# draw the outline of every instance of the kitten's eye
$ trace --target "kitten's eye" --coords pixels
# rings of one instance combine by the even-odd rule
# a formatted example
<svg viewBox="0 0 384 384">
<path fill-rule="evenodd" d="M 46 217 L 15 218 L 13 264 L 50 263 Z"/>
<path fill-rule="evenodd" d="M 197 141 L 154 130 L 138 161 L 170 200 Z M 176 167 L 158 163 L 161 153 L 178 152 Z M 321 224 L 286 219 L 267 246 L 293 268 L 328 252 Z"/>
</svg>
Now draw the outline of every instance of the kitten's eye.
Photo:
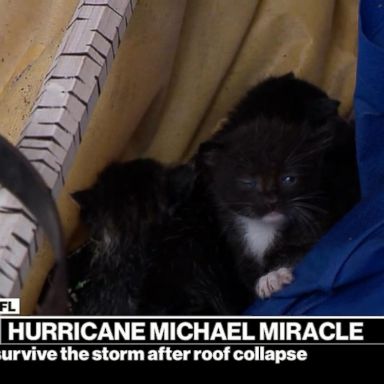
<svg viewBox="0 0 384 384">
<path fill-rule="evenodd" d="M 296 176 L 286 175 L 281 177 L 281 182 L 286 185 L 292 185 L 296 183 L 297 182 L 297 178 Z"/>
<path fill-rule="evenodd" d="M 239 181 L 241 185 L 247 188 L 251 189 L 255 189 L 257 186 L 257 180 L 253 179 L 240 179 Z"/>
</svg>

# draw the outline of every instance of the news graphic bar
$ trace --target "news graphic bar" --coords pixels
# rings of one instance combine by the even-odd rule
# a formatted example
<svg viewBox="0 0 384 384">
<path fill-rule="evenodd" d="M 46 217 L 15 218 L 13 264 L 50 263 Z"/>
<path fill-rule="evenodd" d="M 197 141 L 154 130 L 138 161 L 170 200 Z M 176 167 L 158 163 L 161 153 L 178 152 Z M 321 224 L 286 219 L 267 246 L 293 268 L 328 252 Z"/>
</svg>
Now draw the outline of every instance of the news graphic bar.
<svg viewBox="0 0 384 384">
<path fill-rule="evenodd" d="M 291 362 L 304 362 L 329 352 L 338 353 L 343 348 L 361 348 L 369 346 L 384 348 L 383 318 L 280 318 L 233 317 L 223 318 L 202 317 L 196 318 L 166 317 L 162 318 L 154 317 L 64 317 L 60 318 L 54 317 L 7 317 L 0 318 L 0 364 L 5 361 L 58 361 L 62 362 L 77 361 L 130 361 L 134 362 L 153 361 L 189 361 L 272 362 L 276 364 Z"/>
<path fill-rule="evenodd" d="M 249 319 L 245 320 L 185 319 L 142 319 L 138 320 L 128 319 L 110 319 L 106 320 L 101 318 L 75 319 L 39 319 L 3 318 L 1 322 L 1 344 L 23 344 L 27 343 L 40 344 L 72 344 L 103 343 L 107 344 L 124 343 L 138 343 L 142 344 L 168 342 L 180 344 L 211 343 L 251 343 L 260 342 L 293 344 L 299 342 L 323 343 L 348 342 L 369 342 L 365 339 L 364 328 L 369 324 L 373 325 L 374 320 L 365 321 L 338 320 L 265 320 Z"/>
</svg>

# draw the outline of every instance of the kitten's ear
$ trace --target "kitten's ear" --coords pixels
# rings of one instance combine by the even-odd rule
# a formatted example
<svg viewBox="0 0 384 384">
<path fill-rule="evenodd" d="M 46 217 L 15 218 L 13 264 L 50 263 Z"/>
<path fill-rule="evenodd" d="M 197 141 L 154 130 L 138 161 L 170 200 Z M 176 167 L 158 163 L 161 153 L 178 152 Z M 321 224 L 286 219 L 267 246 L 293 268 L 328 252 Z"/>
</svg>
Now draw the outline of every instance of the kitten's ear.
<svg viewBox="0 0 384 384">
<path fill-rule="evenodd" d="M 281 76 L 281 79 L 295 79 L 295 75 L 294 72 L 291 71 L 291 72 L 286 73 L 285 75 Z"/>
<path fill-rule="evenodd" d="M 202 165 L 204 166 L 211 167 L 216 165 L 221 152 L 223 148 L 222 144 L 215 140 L 211 140 L 201 144 L 197 155 L 197 163 Z"/>
<path fill-rule="evenodd" d="M 92 202 L 93 200 L 93 190 L 91 189 L 85 189 L 87 190 L 83 190 L 75 192 L 71 194 L 72 199 L 82 208 L 88 207 Z"/>
<path fill-rule="evenodd" d="M 312 121 L 319 122 L 325 121 L 331 117 L 335 117 L 338 116 L 338 109 L 340 102 L 336 100 L 328 98 L 329 97 L 325 97 L 314 101 L 309 105 L 309 116 Z"/>
</svg>

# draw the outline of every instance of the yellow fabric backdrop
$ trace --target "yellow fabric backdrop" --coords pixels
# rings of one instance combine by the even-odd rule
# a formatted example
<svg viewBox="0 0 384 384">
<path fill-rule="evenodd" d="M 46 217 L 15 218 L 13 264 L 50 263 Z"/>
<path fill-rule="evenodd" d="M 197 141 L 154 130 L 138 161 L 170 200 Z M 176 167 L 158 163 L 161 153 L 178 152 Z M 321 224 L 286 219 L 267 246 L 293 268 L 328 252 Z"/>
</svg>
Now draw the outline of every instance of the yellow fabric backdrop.
<svg viewBox="0 0 384 384">
<path fill-rule="evenodd" d="M 73 244 L 78 233 L 78 209 L 69 197 L 69 193 L 89 185 L 110 160 L 147 156 L 153 157 L 168 163 L 187 158 L 201 141 L 211 134 L 220 120 L 249 87 L 269 75 L 293 71 L 298 75 L 322 87 L 333 97 L 342 101 L 341 112 L 346 115 L 351 112 L 356 67 L 357 0 L 140 0 L 123 41 L 108 79 L 59 200 L 59 207 L 69 245 Z M 31 108 L 45 74 L 75 8 L 79 0 L 0 0 L 0 132 L 15 143 Z M 45 277 L 52 263 L 51 256 L 45 244 L 35 259 L 28 281 L 23 291 L 22 308 L 23 314 L 32 312 Z"/>
</svg>

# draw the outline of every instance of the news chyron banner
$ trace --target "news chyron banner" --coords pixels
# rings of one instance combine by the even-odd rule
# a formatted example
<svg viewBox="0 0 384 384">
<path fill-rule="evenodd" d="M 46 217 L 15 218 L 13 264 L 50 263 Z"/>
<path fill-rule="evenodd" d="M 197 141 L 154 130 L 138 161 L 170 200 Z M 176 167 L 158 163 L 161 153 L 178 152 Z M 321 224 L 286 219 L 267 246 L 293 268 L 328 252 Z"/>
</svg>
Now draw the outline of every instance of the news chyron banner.
<svg viewBox="0 0 384 384">
<path fill-rule="evenodd" d="M 134 362 L 138 364 L 158 362 L 178 363 L 185 362 L 193 364 L 197 362 L 223 362 L 278 365 L 301 364 L 337 358 L 342 354 L 363 356 L 372 346 L 376 348 L 375 352 L 384 352 L 384 318 L 356 318 L 344 317 L 334 318 L 312 317 L 301 318 L 293 317 L 69 317 L 33 317 L 15 316 L 10 314 L 18 311 L 17 303 L 1 300 L 0 331 L 0 368 L 4 363 L 19 362 L 58 362 L 62 363 L 81 362 Z"/>
</svg>

